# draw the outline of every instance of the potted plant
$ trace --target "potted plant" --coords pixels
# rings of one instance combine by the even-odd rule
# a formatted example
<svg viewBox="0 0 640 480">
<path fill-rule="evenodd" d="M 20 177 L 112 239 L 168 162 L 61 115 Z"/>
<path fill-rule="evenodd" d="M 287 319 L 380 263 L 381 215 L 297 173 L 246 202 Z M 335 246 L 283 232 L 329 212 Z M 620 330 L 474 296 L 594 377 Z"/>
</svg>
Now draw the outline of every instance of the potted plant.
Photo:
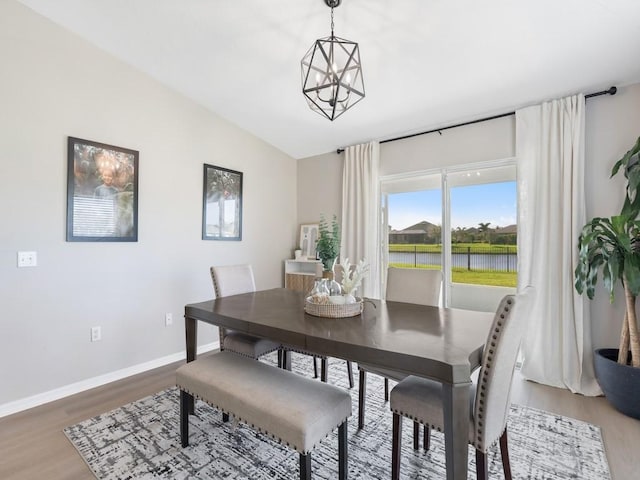
<svg viewBox="0 0 640 480">
<path fill-rule="evenodd" d="M 640 184 L 640 164 L 638 156 L 640 151 L 640 137 L 636 143 L 614 166 L 611 174 L 612 178 L 622 167 L 627 181 L 627 185 L 624 205 L 620 214 L 609 218 L 596 217 L 584 226 L 579 239 L 579 249 L 578 264 L 575 271 L 575 288 L 581 295 L 584 291 L 591 300 L 594 296 L 598 275 L 601 270 L 603 284 L 613 303 L 615 287 L 620 280 L 625 293 L 626 307 L 618 349 L 599 349 L 595 351 L 594 362 L 596 377 L 606 397 L 615 408 L 629 416 L 640 419 L 640 341 L 635 306 L 637 296 L 640 292 L 640 223 L 637 219 L 640 209 L 640 196 L 637 189 Z"/>
<path fill-rule="evenodd" d="M 331 229 L 326 218 L 322 214 L 318 228 L 318 238 L 316 246 L 316 250 L 318 257 L 321 261 L 325 272 L 332 272 L 337 258 L 340 252 L 340 228 L 337 222 L 336 216 L 334 213 L 331 225 Z"/>
</svg>

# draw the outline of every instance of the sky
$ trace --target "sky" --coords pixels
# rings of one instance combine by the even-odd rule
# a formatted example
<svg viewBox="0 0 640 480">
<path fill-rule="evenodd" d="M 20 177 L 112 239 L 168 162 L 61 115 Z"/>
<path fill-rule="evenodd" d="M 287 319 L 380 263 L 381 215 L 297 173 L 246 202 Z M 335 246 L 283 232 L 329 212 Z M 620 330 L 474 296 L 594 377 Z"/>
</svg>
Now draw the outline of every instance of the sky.
<svg viewBox="0 0 640 480">
<path fill-rule="evenodd" d="M 491 228 L 501 227 L 516 224 L 517 213 L 516 198 L 516 181 L 504 182 L 451 188 L 450 196 L 451 204 L 451 224 L 453 229 L 460 227 L 464 228 L 477 227 L 479 223 L 490 223 Z M 389 195 L 389 223 L 392 229 L 400 230 L 425 220 L 436 225 L 442 225 L 441 189 Z"/>
</svg>

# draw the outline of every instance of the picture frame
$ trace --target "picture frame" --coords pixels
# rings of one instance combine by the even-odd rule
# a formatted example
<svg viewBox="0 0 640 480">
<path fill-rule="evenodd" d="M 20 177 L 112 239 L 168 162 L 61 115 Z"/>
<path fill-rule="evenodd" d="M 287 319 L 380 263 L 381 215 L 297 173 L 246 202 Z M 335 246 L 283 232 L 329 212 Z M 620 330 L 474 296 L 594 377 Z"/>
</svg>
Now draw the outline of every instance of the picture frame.
<svg viewBox="0 0 640 480">
<path fill-rule="evenodd" d="M 204 164 L 203 183 L 202 240 L 242 241 L 242 203 L 243 173 L 214 165 Z"/>
<path fill-rule="evenodd" d="M 67 207 L 66 238 L 67 242 L 138 242 L 138 198 L 139 152 L 135 150 L 69 136 L 67 148 Z"/>
<path fill-rule="evenodd" d="M 299 242 L 299 246 L 302 251 L 302 258 L 309 260 L 317 260 L 316 247 L 319 234 L 318 232 L 319 226 L 318 224 L 301 224 Z"/>
</svg>

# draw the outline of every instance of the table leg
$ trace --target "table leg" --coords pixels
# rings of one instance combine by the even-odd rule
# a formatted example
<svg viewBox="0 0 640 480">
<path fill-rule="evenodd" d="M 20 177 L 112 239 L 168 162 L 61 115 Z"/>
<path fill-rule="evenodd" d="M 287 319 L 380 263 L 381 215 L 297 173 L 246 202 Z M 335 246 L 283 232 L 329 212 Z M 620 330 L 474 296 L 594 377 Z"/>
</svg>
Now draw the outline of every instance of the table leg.
<svg viewBox="0 0 640 480">
<path fill-rule="evenodd" d="M 446 464 L 447 480 L 467 480 L 468 460 L 468 451 L 469 413 L 469 387 L 471 383 L 453 385 L 444 383 L 443 391 Z"/>
<path fill-rule="evenodd" d="M 186 346 L 186 361 L 189 362 L 196 360 L 197 342 L 197 320 L 193 318 L 187 317 L 185 315 L 185 324 Z"/>
<path fill-rule="evenodd" d="M 196 360 L 197 344 L 197 321 L 196 319 L 185 316 L 185 325 L 186 347 L 186 361 L 189 362 Z M 193 396 L 189 396 L 186 400 L 186 406 L 189 414 L 195 414 L 195 402 Z"/>
</svg>

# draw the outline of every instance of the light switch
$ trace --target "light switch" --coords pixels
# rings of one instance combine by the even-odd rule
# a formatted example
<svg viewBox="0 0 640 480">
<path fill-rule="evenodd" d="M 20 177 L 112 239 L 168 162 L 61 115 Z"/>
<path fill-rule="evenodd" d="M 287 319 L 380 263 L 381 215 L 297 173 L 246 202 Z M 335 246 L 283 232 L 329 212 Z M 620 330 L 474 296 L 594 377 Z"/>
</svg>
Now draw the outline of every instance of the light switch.
<svg viewBox="0 0 640 480">
<path fill-rule="evenodd" d="M 17 267 L 33 267 L 37 266 L 37 252 L 33 251 L 23 251 L 18 252 Z"/>
</svg>

